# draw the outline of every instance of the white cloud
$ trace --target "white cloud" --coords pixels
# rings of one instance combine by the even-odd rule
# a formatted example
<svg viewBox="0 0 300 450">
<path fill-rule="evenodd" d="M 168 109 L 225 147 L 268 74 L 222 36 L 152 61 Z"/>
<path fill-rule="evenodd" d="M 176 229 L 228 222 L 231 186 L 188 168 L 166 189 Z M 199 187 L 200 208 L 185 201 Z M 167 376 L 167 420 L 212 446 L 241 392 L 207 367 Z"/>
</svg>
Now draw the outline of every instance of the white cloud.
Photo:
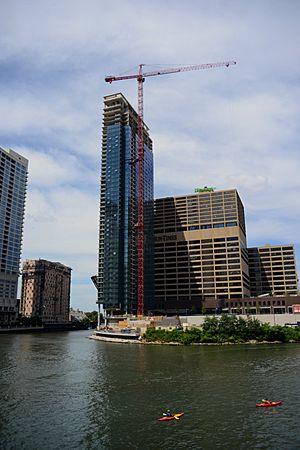
<svg viewBox="0 0 300 450">
<path fill-rule="evenodd" d="M 42 258 L 60 262 L 72 268 L 72 305 L 79 307 L 85 307 L 86 310 L 93 309 L 92 305 L 96 300 L 96 291 L 89 278 L 97 272 L 98 206 L 98 198 L 88 193 L 81 192 L 77 188 L 65 187 L 51 188 L 44 192 L 37 189 L 31 189 L 28 193 L 27 210 L 25 219 L 23 259 L 35 259 Z"/>
<path fill-rule="evenodd" d="M 35 252 L 38 254 L 41 250 L 44 254 L 49 253 L 58 255 L 61 254 L 95 253 L 97 246 L 98 202 L 98 198 L 88 193 L 81 192 L 79 189 L 67 186 L 52 189 L 45 192 L 36 189 L 28 191 L 28 201 L 25 221 L 24 242 L 24 254 L 28 249 L 31 253 Z"/>
<path fill-rule="evenodd" d="M 83 154 L 81 158 L 78 156 L 60 149 L 51 149 L 50 153 L 46 153 L 41 150 L 32 149 L 27 147 L 17 146 L 13 148 L 29 160 L 29 188 L 34 187 L 41 189 L 42 188 L 47 188 L 76 183 L 78 185 L 86 183 L 88 186 L 97 184 L 97 175 L 100 169 L 95 168 L 91 168 L 85 165 L 84 156 Z"/>
</svg>

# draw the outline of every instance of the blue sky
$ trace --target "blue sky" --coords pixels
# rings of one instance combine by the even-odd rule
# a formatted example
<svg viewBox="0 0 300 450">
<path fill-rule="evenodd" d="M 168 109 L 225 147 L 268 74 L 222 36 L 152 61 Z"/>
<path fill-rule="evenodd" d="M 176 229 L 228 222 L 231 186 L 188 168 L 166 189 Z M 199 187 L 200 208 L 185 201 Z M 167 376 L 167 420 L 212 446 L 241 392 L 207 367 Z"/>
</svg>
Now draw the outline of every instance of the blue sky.
<svg viewBox="0 0 300 450">
<path fill-rule="evenodd" d="M 95 308 L 96 292 L 89 279 L 97 270 L 98 213 L 102 109 L 103 95 L 121 91 L 136 108 L 137 102 L 137 87 L 134 81 L 106 84 L 103 77 L 112 74 L 134 73 L 140 63 L 151 64 L 145 70 L 153 70 L 157 64 L 196 64 L 236 59 L 237 66 L 156 77 L 145 81 L 145 121 L 150 128 L 155 153 L 155 193 L 157 197 L 192 193 L 195 187 L 214 186 L 220 189 L 237 188 L 245 206 L 249 246 L 293 242 L 300 262 L 299 221 L 300 217 L 299 178 L 300 46 L 299 20 L 300 4 L 297 0 L 208 1 L 161 1 L 43 0 L 12 0 L 1 4 L 0 81 L 0 146 L 14 149 L 29 159 L 29 180 L 24 233 L 23 259 L 39 257 L 59 261 L 73 268 L 72 306 L 90 310 Z"/>
</svg>

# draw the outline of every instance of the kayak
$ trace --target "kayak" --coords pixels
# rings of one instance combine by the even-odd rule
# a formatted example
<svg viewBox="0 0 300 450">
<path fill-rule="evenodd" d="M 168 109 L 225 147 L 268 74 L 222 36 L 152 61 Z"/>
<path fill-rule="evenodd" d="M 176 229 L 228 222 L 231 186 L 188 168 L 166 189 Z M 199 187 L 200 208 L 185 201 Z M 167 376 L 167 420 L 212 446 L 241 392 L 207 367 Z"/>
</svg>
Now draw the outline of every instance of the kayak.
<svg viewBox="0 0 300 450">
<path fill-rule="evenodd" d="M 282 404 L 282 401 L 278 401 L 276 402 L 272 401 L 274 402 L 262 403 L 256 404 L 256 407 L 266 407 L 277 406 Z"/>
<path fill-rule="evenodd" d="M 174 415 L 170 416 L 164 416 L 158 419 L 158 421 L 166 421 L 170 420 L 179 419 L 182 415 L 183 417 L 184 413 L 175 413 Z"/>
</svg>

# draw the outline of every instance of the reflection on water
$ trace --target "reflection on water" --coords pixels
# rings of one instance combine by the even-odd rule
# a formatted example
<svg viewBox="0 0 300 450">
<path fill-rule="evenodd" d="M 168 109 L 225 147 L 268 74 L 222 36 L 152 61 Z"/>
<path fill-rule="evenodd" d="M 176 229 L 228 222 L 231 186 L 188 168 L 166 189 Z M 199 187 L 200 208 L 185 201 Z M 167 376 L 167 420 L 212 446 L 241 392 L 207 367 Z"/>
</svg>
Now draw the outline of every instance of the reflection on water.
<svg viewBox="0 0 300 450">
<path fill-rule="evenodd" d="M 145 346 L 107 343 L 88 340 L 89 330 L 79 332 L 0 336 L 0 392 L 1 396 L 0 417 L 1 449 L 12 449 L 141 449 L 299 449 L 300 445 L 297 429 L 299 418 L 299 391 L 300 345 L 220 346 L 202 346 L 180 347 L 149 345 Z M 166 408 L 186 413 L 180 420 L 160 423 L 156 420 Z M 283 406 L 269 409 L 255 408 L 255 403 L 264 397 L 285 401 Z"/>
</svg>

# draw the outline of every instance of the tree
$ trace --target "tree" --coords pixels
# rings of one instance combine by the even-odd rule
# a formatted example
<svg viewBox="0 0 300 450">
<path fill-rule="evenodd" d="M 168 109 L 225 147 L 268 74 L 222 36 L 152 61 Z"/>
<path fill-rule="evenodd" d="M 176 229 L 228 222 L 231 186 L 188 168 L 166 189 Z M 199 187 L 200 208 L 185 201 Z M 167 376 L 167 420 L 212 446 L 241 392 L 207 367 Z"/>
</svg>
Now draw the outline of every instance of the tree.
<svg viewBox="0 0 300 450">
<path fill-rule="evenodd" d="M 98 312 L 95 310 L 91 312 L 85 312 L 85 314 L 89 320 L 90 322 L 94 322 L 95 320 L 97 323 L 98 317 Z"/>
<path fill-rule="evenodd" d="M 85 316 L 87 316 L 82 320 L 80 321 L 92 328 L 96 328 L 98 321 L 98 312 L 94 310 L 95 311 L 89 312 L 85 312 Z M 104 322 L 103 321 L 103 317 L 101 313 L 100 315 L 100 323 Z"/>
<path fill-rule="evenodd" d="M 247 320 L 241 317 L 231 316 L 222 316 L 221 318 L 213 317 L 211 318 L 207 317 L 204 322 L 202 328 L 192 328 L 185 330 L 164 330 L 152 328 L 148 328 L 144 336 L 147 341 L 152 342 L 156 341 L 165 343 L 176 342 L 186 345 L 193 343 L 217 343 L 230 342 L 243 343 L 251 340 L 264 341 L 277 341 L 286 342 L 291 341 L 296 342 L 300 342 L 300 327 L 296 328 L 292 328 L 277 326 L 272 326 L 269 324 L 262 324 L 257 319 L 249 318 Z"/>
<path fill-rule="evenodd" d="M 26 316 L 19 315 L 17 322 L 17 325 L 24 326 L 24 327 L 41 326 L 42 324 L 42 322 L 40 318 L 35 316 L 28 317 Z"/>
<path fill-rule="evenodd" d="M 224 340 L 227 340 L 235 334 L 236 334 L 237 317 L 233 316 L 229 316 L 223 315 L 219 321 L 218 332 Z"/>
<path fill-rule="evenodd" d="M 219 319 L 216 317 L 206 317 L 202 326 L 202 328 L 203 332 L 207 335 L 215 335 L 218 333 L 219 323 Z"/>
</svg>

